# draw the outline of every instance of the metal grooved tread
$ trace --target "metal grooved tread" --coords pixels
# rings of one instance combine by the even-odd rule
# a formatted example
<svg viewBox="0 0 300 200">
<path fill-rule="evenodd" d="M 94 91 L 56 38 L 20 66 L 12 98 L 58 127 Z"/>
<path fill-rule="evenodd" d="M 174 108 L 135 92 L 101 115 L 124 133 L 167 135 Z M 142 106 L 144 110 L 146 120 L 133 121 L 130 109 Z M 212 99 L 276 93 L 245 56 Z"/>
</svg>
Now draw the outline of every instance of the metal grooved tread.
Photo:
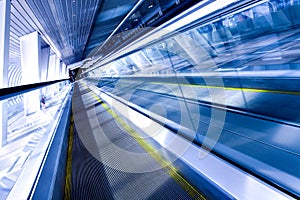
<svg viewBox="0 0 300 200">
<path fill-rule="evenodd" d="M 73 104 L 73 110 L 75 127 L 72 154 L 71 190 L 70 199 L 167 199 L 193 199 L 167 172 L 166 169 L 162 168 L 138 143 L 135 139 L 118 125 L 115 118 L 98 102 L 94 98 L 92 93 L 87 90 L 81 91 L 77 89 L 80 95 L 74 95 Z M 121 155 L 113 149 L 121 149 L 131 155 L 143 154 L 145 159 L 135 163 L 130 161 L 128 157 L 128 163 L 119 163 L 126 161 L 126 158 L 114 159 Z M 144 167 L 149 171 L 141 172 L 130 171 L 130 169 L 141 169 Z M 122 167 L 128 165 L 128 169 L 122 170 Z M 137 167 L 131 167 L 136 165 Z"/>
</svg>

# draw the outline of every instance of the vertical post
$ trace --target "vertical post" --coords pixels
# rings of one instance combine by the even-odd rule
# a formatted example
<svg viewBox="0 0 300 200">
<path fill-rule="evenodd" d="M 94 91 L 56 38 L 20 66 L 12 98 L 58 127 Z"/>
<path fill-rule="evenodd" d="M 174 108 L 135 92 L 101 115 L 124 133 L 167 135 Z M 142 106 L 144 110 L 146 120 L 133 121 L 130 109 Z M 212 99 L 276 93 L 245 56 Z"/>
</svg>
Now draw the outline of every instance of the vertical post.
<svg viewBox="0 0 300 200">
<path fill-rule="evenodd" d="M 63 79 L 67 78 L 66 75 L 66 65 L 64 62 L 62 65 L 62 77 Z"/>
<path fill-rule="evenodd" d="M 48 70 L 49 61 L 50 51 L 50 47 L 46 47 L 42 49 L 41 50 L 41 57 L 40 74 L 40 81 L 42 82 L 46 82 L 47 80 L 47 74 L 49 73 Z"/>
<path fill-rule="evenodd" d="M 61 79 L 60 78 L 60 71 L 61 65 L 60 67 L 61 62 L 59 57 L 57 55 L 56 57 L 56 62 L 55 67 L 56 65 L 55 70 L 55 80 Z M 55 89 L 55 95 L 59 92 L 59 88 L 58 84 L 56 84 Z"/>
<path fill-rule="evenodd" d="M 48 74 L 48 78 L 47 81 L 51 81 L 55 79 L 55 70 L 56 64 L 55 66 L 56 62 L 56 54 L 51 54 L 49 58 Z"/>
<path fill-rule="evenodd" d="M 50 54 L 49 61 L 48 70 L 48 74 L 47 81 L 53 81 L 55 79 L 55 75 L 56 61 L 56 55 L 57 54 L 54 53 Z M 54 95 L 54 91 L 53 87 L 50 88 L 48 92 L 48 96 L 46 97 L 52 98 Z"/>
<path fill-rule="evenodd" d="M 10 37 L 9 39 L 10 25 L 10 0 L 4 0 L 0 1 L 0 88 L 3 88 L 8 86 L 8 70 L 9 62 L 8 64 L 9 58 L 9 43 Z M 4 101 L 0 101 L 0 150 L 7 142 L 7 109 L 7 103 L 4 99 Z"/>
<path fill-rule="evenodd" d="M 40 72 L 40 82 L 46 82 L 48 79 L 48 74 L 49 62 L 50 50 L 50 46 L 48 46 L 41 49 L 41 55 Z M 43 95 L 47 96 L 46 94 L 48 90 L 47 89 L 46 87 L 41 89 Z"/>
<path fill-rule="evenodd" d="M 33 32 L 20 38 L 21 53 L 21 57 L 22 73 L 23 84 L 27 84 L 38 83 L 40 82 L 40 69 L 39 69 L 41 61 L 41 52 L 40 37 L 38 33 L 39 32 Z M 24 105 L 25 115 L 29 115 L 36 112 L 40 110 L 40 95 L 39 90 L 35 90 L 37 91 L 33 91 L 28 94 L 24 93 Z"/>
<path fill-rule="evenodd" d="M 56 57 L 56 62 L 55 67 L 56 65 L 55 70 L 55 80 L 57 80 L 61 77 L 59 77 L 60 71 L 60 62 L 61 64 L 60 59 L 59 57 Z"/>
<path fill-rule="evenodd" d="M 63 78 L 62 77 L 62 69 L 63 63 L 64 62 L 60 61 L 59 70 L 59 79 Z"/>
</svg>

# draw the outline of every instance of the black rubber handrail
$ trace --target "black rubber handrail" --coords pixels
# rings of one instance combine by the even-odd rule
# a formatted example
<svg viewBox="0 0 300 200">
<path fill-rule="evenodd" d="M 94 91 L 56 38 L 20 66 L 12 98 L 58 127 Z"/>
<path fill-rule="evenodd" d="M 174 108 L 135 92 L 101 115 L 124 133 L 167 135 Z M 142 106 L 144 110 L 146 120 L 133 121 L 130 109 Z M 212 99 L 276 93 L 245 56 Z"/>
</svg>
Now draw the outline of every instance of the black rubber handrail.
<svg viewBox="0 0 300 200">
<path fill-rule="evenodd" d="M 28 92 L 34 90 L 56 83 L 68 80 L 70 79 L 61 79 L 59 80 L 50 81 L 46 82 L 36 83 L 26 85 L 14 86 L 16 87 L 2 88 L 0 90 L 0 100 L 3 100 L 14 96 L 17 95 Z"/>
</svg>

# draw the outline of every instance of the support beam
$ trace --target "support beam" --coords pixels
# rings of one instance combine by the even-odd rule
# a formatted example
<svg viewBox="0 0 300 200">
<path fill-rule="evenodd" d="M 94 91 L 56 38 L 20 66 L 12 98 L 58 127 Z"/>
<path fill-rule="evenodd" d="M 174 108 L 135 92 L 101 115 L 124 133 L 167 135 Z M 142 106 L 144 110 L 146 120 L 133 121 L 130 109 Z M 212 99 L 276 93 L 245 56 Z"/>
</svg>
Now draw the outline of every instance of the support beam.
<svg viewBox="0 0 300 200">
<path fill-rule="evenodd" d="M 3 88 L 8 86 L 8 77 L 9 57 L 9 46 L 10 18 L 10 0 L 1 0 L 0 3 L 0 88 Z M 7 102 L 5 101 L 1 101 L 0 104 L 0 150 L 7 142 Z"/>
<path fill-rule="evenodd" d="M 60 78 L 60 73 L 61 65 L 61 61 L 59 57 L 56 57 L 56 63 L 55 76 L 55 80 L 61 79 Z M 53 88 L 55 89 L 54 93 L 55 95 L 59 93 L 59 84 L 58 84 Z"/>
<path fill-rule="evenodd" d="M 68 78 L 66 71 L 68 71 L 66 69 L 66 65 L 64 62 L 62 65 L 62 77 L 63 79 Z"/>
<path fill-rule="evenodd" d="M 22 73 L 23 84 L 28 84 L 37 83 L 41 82 L 40 77 L 40 75 L 41 53 L 40 37 L 38 33 L 39 32 L 33 32 L 20 38 L 21 53 L 21 57 Z M 33 91 L 27 94 L 26 92 L 24 95 L 24 105 L 25 115 L 29 115 L 36 112 L 40 110 L 40 95 L 38 89 L 37 91 Z"/>
<path fill-rule="evenodd" d="M 59 79 L 63 78 L 62 77 L 62 68 L 63 64 L 61 60 L 60 62 L 59 69 Z"/>
<path fill-rule="evenodd" d="M 48 74 L 48 80 L 46 81 L 51 81 L 55 80 L 55 76 L 56 62 L 56 56 L 57 58 L 56 53 L 55 55 L 54 53 L 49 56 Z M 46 98 L 48 99 L 52 98 L 55 94 L 53 93 L 55 92 L 54 89 L 51 88 L 47 93 L 47 94 Z"/>
<path fill-rule="evenodd" d="M 49 58 L 48 73 L 48 81 L 51 81 L 55 79 L 55 75 L 56 61 L 56 54 L 51 54 Z"/>
<path fill-rule="evenodd" d="M 47 79 L 48 69 L 50 53 L 50 47 L 46 47 L 42 49 L 41 50 L 41 58 L 40 75 L 40 80 L 41 82 L 45 82 L 49 79 Z"/>
<path fill-rule="evenodd" d="M 60 79 L 60 66 L 61 62 L 59 57 L 56 57 L 56 61 L 55 74 L 55 80 Z"/>
<path fill-rule="evenodd" d="M 20 37 L 21 55 L 22 76 L 23 84 L 29 84 L 36 83 L 40 82 L 40 64 L 41 58 L 40 37 L 38 33 L 38 32 L 34 32 L 27 35 Z"/>
</svg>

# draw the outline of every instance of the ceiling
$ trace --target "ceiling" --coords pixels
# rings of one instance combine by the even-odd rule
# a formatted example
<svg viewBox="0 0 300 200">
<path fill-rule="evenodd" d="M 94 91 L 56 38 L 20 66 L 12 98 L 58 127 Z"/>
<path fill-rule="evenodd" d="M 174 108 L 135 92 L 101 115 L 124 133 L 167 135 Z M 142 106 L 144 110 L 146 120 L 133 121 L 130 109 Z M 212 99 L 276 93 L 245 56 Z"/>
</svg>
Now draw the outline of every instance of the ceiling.
<svg viewBox="0 0 300 200">
<path fill-rule="evenodd" d="M 112 32 L 132 8 L 137 2 L 137 0 L 11 0 L 11 7 L 10 42 L 10 63 L 20 66 L 20 42 L 19 38 L 24 35 L 31 33 L 37 30 L 40 34 L 42 38 L 42 48 L 50 45 L 52 50 L 58 55 L 65 64 L 70 64 L 81 60 L 95 47 L 100 45 Z"/>
<path fill-rule="evenodd" d="M 112 1 L 108 1 L 109 3 L 108 4 L 106 0 L 101 7 L 99 14 L 95 18 L 93 30 L 91 34 L 85 50 L 84 53 L 84 57 L 86 57 L 91 51 L 91 50 L 100 45 L 107 39 L 112 32 L 120 23 L 134 6 L 137 2 L 137 0 L 124 0 L 120 1 L 114 0 Z"/>
<path fill-rule="evenodd" d="M 172 17 L 179 13 L 184 9 L 198 2 L 193 0 L 11 0 L 10 48 L 9 58 L 10 66 L 20 66 L 20 37 L 38 30 L 42 38 L 41 43 L 42 48 L 51 46 L 51 53 L 55 53 L 67 65 L 81 61 L 90 56 L 95 55 L 102 46 L 103 43 L 107 44 L 107 40 L 112 33 L 119 33 L 123 31 L 131 30 L 127 36 L 122 38 L 124 41 L 111 40 L 109 44 L 104 46 L 106 52 L 110 51 L 121 43 L 138 36 L 136 34 L 142 27 L 155 26 Z"/>
</svg>

